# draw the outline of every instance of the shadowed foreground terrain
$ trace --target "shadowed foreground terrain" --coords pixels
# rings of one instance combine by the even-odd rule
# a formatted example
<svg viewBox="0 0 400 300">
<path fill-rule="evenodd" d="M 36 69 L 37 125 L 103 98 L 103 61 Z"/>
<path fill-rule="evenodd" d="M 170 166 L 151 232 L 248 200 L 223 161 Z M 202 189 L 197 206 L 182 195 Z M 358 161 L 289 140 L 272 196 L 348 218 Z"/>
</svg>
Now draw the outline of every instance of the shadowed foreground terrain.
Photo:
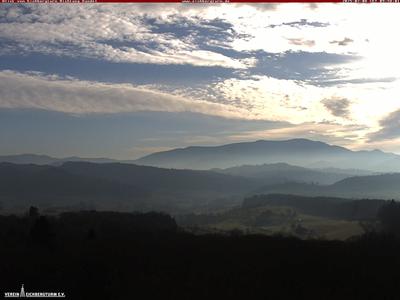
<svg viewBox="0 0 400 300">
<path fill-rule="evenodd" d="M 266 235 L 277 234 L 291 235 L 304 239 L 314 238 L 336 240 L 345 240 L 353 236 L 362 234 L 364 225 L 374 221 L 380 208 L 385 204 L 386 200 L 372 199 L 362 199 L 356 200 L 352 199 L 329 197 L 310 197 L 294 195 L 276 194 L 256 195 L 244 199 L 241 206 L 236 206 L 231 209 L 215 212 L 195 214 L 196 213 L 176 215 L 176 220 L 179 225 L 190 229 L 193 233 L 206 232 L 215 232 L 239 229 L 247 233 L 266 234 Z"/>
<path fill-rule="evenodd" d="M 153 213 L 140 214 L 88 211 L 61 214 L 57 217 L 41 216 L 33 207 L 26 217 L 0 216 L 0 257 L 0 279 L 2 291 L 18 291 L 23 282 L 27 291 L 61 291 L 66 293 L 68 299 L 225 299 L 233 298 L 252 299 L 397 299 L 400 282 L 400 242 L 396 237 L 399 226 L 399 204 L 392 202 L 385 205 L 379 212 L 380 223 L 379 232 L 370 231 L 361 237 L 345 241 L 303 240 L 291 237 L 254 235 L 245 235 L 235 232 L 216 234 L 196 235 L 182 231 L 172 218 L 165 214 Z"/>
</svg>

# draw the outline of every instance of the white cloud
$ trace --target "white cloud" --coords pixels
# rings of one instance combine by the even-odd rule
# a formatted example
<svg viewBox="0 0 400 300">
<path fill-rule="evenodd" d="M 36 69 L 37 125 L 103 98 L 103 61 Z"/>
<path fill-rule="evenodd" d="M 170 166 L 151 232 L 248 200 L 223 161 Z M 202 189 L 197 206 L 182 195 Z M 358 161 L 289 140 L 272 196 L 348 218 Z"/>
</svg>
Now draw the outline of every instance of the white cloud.
<svg viewBox="0 0 400 300">
<path fill-rule="evenodd" d="M 33 5 L 28 7 L 31 11 L 27 13 L 21 9 L 10 7 L 4 16 L 0 16 L 5 22 L 0 22 L 0 39 L 8 40 L 17 43 L 18 47 L 23 50 L 70 56 L 80 56 L 97 58 L 117 62 L 168 64 L 188 64 L 200 66 L 219 66 L 233 68 L 246 68 L 248 63 L 239 59 L 234 59 L 215 52 L 198 49 L 196 45 L 179 39 L 168 33 L 155 33 L 151 31 L 151 25 L 147 24 L 144 17 L 156 17 L 166 22 L 172 22 L 178 11 L 176 6 L 172 6 L 168 11 L 154 16 L 147 11 L 147 7 L 131 5 L 125 6 L 99 5 L 75 6 Z M 141 52 L 128 43 L 153 43 L 158 47 Z M 144 12 L 139 9 L 144 7 Z"/>
<path fill-rule="evenodd" d="M 321 68 L 327 71 L 334 69 L 340 80 L 330 86 L 314 86 L 301 81 L 277 79 L 263 74 L 256 76 L 249 71 L 246 78 L 226 78 L 195 89 L 192 85 L 184 89 L 164 88 L 156 85 L 138 86 L 126 84 L 111 84 L 64 78 L 51 78 L 42 74 L 26 74 L 7 71 L 0 72 L 0 108 L 38 108 L 73 113 L 110 113 L 145 110 L 162 111 L 189 111 L 228 117 L 285 121 L 297 124 L 300 132 L 269 132 L 269 137 L 305 133 L 317 123 L 330 124 L 318 126 L 333 137 L 362 141 L 364 137 L 380 128 L 379 120 L 388 114 L 399 109 L 400 89 L 398 82 L 400 75 L 399 44 L 388 30 L 400 27 L 399 8 L 387 5 L 324 4 L 314 8 L 307 4 L 257 5 L 126 4 L 110 5 L 91 5 L 52 5 L 6 6 L 0 12 L 0 39 L 3 43 L 0 53 L 11 52 L 18 48 L 23 52 L 37 52 L 62 56 L 87 57 L 116 62 L 130 62 L 160 64 L 188 64 L 198 66 L 216 66 L 240 69 L 246 69 L 258 63 L 256 57 L 239 58 L 215 52 L 212 47 L 204 48 L 196 43 L 195 34 L 182 39 L 173 32 L 155 32 L 154 27 L 149 20 L 153 20 L 155 24 L 187 26 L 195 24 L 201 27 L 210 29 L 209 21 L 218 20 L 230 25 L 230 29 L 216 28 L 217 32 L 234 32 L 228 40 L 209 40 L 207 45 L 237 51 L 259 51 L 281 53 L 288 51 L 304 51 L 314 53 L 330 53 L 360 56 L 360 60 L 344 60 L 342 64 L 324 64 Z M 321 103 L 321 99 L 348 99 L 350 104 L 346 108 L 346 118 L 333 114 Z M 392 82 L 374 82 L 369 78 L 395 78 Z M 353 137 L 340 130 L 338 126 L 355 130 Z M 366 127 L 357 130 L 352 127 L 353 123 Z M 285 67 L 266 63 L 266 68 Z M 141 42 L 145 49 L 136 46 Z"/>
<path fill-rule="evenodd" d="M 198 100 L 190 99 L 128 84 L 112 84 L 77 80 L 69 78 L 60 78 L 56 76 L 47 76 L 36 73 L 19 73 L 11 71 L 1 71 L 0 76 L 0 108 L 27 108 L 48 110 L 76 114 L 103 113 L 119 113 L 140 111 L 193 112 L 232 118 L 245 118 L 249 116 L 247 111 L 227 105 Z"/>
<path fill-rule="evenodd" d="M 12 6 L 6 6 L 0 15 L 0 38 L 18 43 L 20 48 L 27 50 L 66 55 L 92 57 L 120 62 L 137 62 L 167 64 L 189 64 L 201 66 L 217 66 L 237 68 L 248 68 L 248 62 L 208 50 L 202 49 L 190 39 L 182 39 L 169 32 L 153 32 L 153 26 L 147 22 L 151 19 L 158 24 L 176 24 L 183 27 L 193 24 L 206 27 L 203 21 L 221 20 L 228 23 L 237 34 L 229 40 L 223 42 L 225 47 L 240 51 L 250 51 L 263 50 L 269 52 L 302 51 L 346 54 L 350 53 L 366 58 L 358 64 L 348 64 L 350 69 L 344 72 L 345 76 L 367 77 L 399 77 L 398 53 L 400 44 L 393 42 L 393 36 L 389 34 L 381 34 L 389 28 L 397 28 L 400 24 L 398 13 L 400 8 L 384 5 L 323 4 L 316 8 L 309 5 L 288 3 L 279 5 L 201 5 L 179 4 L 102 4 L 78 6 L 30 5 L 23 8 Z M 158 46 L 141 52 L 131 45 L 112 44 L 112 42 L 132 42 L 151 43 Z M 346 41 L 351 39 L 352 43 L 332 43 L 332 41 Z M 378 16 L 384 16 L 377 22 L 370 22 Z M 227 30 L 219 28 L 220 33 Z"/>
<path fill-rule="evenodd" d="M 320 122 L 326 120 L 336 121 L 329 112 L 324 109 L 319 101 L 328 95 L 333 91 L 298 82 L 291 80 L 281 80 L 266 76 L 254 76 L 254 78 L 246 80 L 232 79 L 228 79 L 218 83 L 213 86 L 214 91 L 220 95 L 219 99 L 225 99 L 224 103 L 235 106 L 248 109 L 254 114 L 273 120 L 286 121 L 297 124 L 311 121 L 316 122 Z"/>
<path fill-rule="evenodd" d="M 202 85 L 184 88 L 174 88 L 170 86 L 156 85 L 147 85 L 148 89 L 163 91 L 183 97 L 205 100 L 214 103 L 221 103 L 247 112 L 248 118 L 290 122 L 292 124 L 302 124 L 312 122 L 337 124 L 341 126 L 350 126 L 355 124 L 366 127 L 357 133 L 358 138 L 379 129 L 381 119 L 391 112 L 399 108 L 400 88 L 397 81 L 373 83 L 348 83 L 330 86 L 316 86 L 302 81 L 278 79 L 267 76 L 252 76 L 251 78 L 243 79 L 232 78 L 218 81 L 207 86 Z M 346 100 L 347 105 L 343 107 L 343 99 Z M 341 114 L 338 108 L 342 109 Z"/>
</svg>

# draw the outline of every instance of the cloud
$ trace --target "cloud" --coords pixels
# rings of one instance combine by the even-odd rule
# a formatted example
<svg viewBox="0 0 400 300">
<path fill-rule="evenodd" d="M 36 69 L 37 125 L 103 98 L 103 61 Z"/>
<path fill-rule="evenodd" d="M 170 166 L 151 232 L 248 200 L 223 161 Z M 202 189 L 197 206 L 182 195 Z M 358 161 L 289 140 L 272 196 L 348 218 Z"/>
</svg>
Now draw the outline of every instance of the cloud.
<svg viewBox="0 0 400 300">
<path fill-rule="evenodd" d="M 119 83 L 133 83 L 137 85 L 157 83 L 157 84 L 182 85 L 188 87 L 201 84 L 205 82 L 216 81 L 226 78 L 234 78 L 241 77 L 241 73 L 236 69 L 220 67 L 216 66 L 212 67 L 187 65 L 165 65 L 138 63 L 119 63 L 93 59 L 80 59 L 50 55 L 35 54 L 26 56 L 16 55 L 10 55 L 6 57 L 0 58 L 0 70 L 12 70 L 20 72 L 37 71 L 49 74 L 57 74 L 63 77 L 70 76 L 83 80 L 96 81 Z"/>
<path fill-rule="evenodd" d="M 334 116 L 343 118 L 348 119 L 350 116 L 350 107 L 351 103 L 348 99 L 344 98 L 340 98 L 335 97 L 331 98 L 323 99 L 321 102 L 328 111 Z"/>
<path fill-rule="evenodd" d="M 239 8 L 247 7 L 251 7 L 259 11 L 263 12 L 270 11 L 274 11 L 278 9 L 279 5 L 279 3 L 238 3 L 232 3 L 232 5 L 234 5 Z"/>
<path fill-rule="evenodd" d="M 389 114 L 379 122 L 379 124 L 381 128 L 377 131 L 369 134 L 369 137 L 368 135 L 370 141 L 381 141 L 393 139 L 399 139 L 400 137 L 400 109 L 395 111 L 394 111 Z"/>
<path fill-rule="evenodd" d="M 325 52 L 287 51 L 283 53 L 269 53 L 261 51 L 257 55 L 257 65 L 249 70 L 254 74 L 267 75 L 280 79 L 297 80 L 305 81 L 310 84 L 317 85 L 324 84 L 333 80 L 343 79 L 343 65 L 359 61 L 362 58 L 354 55 L 329 53 Z M 295 39 L 290 42 L 299 44 L 308 43 L 310 47 L 314 41 L 306 41 L 299 39 Z"/>
<path fill-rule="evenodd" d="M 330 23 L 325 22 L 309 21 L 306 19 L 301 19 L 300 21 L 286 22 L 283 23 L 278 25 L 271 25 L 269 26 L 273 28 L 279 26 L 286 26 L 298 28 L 303 27 L 326 27 L 330 25 Z M 315 9 L 316 7 L 314 8 L 310 6 L 312 8 L 310 9 Z"/>
<path fill-rule="evenodd" d="M 340 46 L 346 46 L 354 42 L 354 40 L 346 37 L 342 40 L 338 40 L 330 41 L 330 44 L 336 44 Z"/>
<path fill-rule="evenodd" d="M 320 11 L 324 13 L 335 8 L 330 6 L 318 7 L 315 12 L 308 5 L 276 4 L 256 5 L 224 5 L 144 4 L 65 6 L 56 7 L 44 4 L 39 5 L 5 6 L 0 15 L 0 54 L 17 54 L 21 56 L 42 54 L 73 58 L 89 58 L 107 62 L 158 65 L 184 65 L 208 67 L 217 67 L 257 73 L 265 65 L 269 72 L 264 74 L 282 79 L 311 80 L 320 85 L 325 81 L 344 78 L 348 75 L 344 69 L 337 66 L 338 62 L 349 65 L 360 58 L 361 45 L 355 44 L 351 52 L 345 53 L 333 43 L 340 44 L 350 43 L 351 38 L 340 39 L 338 24 L 346 24 L 349 13 L 344 14 L 343 18 L 319 16 Z M 274 58 L 266 63 L 263 55 L 269 53 Z M 297 16 L 300 7 L 305 16 L 301 19 Z M 264 42 L 268 36 L 268 43 Z"/>
<path fill-rule="evenodd" d="M 234 118 L 246 118 L 250 116 L 248 111 L 227 105 L 199 100 L 195 100 L 129 84 L 113 84 L 89 81 L 80 81 L 73 78 L 61 78 L 55 75 L 45 75 L 38 73 L 20 73 L 9 71 L 1 71 L 0 76 L 0 108 L 32 108 L 76 114 L 85 114 L 98 113 L 102 114 L 144 111 L 191 112 Z"/>
<path fill-rule="evenodd" d="M 179 16 L 179 10 L 170 9 L 167 16 L 159 13 L 157 17 L 149 17 L 146 7 L 141 13 L 140 6 L 128 6 L 120 7 L 107 5 L 76 7 L 68 6 L 56 7 L 44 5 L 42 6 L 24 6 L 16 7 L 6 6 L 4 14 L 0 18 L 0 38 L 7 47 L 2 47 L 1 53 L 6 54 L 19 52 L 20 54 L 33 53 L 41 53 L 74 57 L 87 57 L 116 62 L 144 63 L 155 64 L 187 64 L 199 66 L 218 66 L 241 69 L 247 67 L 247 62 L 231 58 L 220 53 L 201 48 L 200 41 L 204 42 L 208 35 L 212 41 L 225 45 L 235 34 L 230 25 L 217 19 L 203 20 L 196 17 L 187 17 Z M 183 24 L 174 26 L 170 24 Z M 190 24 L 191 28 L 185 30 Z M 184 34 L 179 37 L 179 32 Z"/>
<path fill-rule="evenodd" d="M 270 138 L 297 136 L 338 139 L 340 143 L 373 140 L 395 139 L 400 134 L 397 130 L 399 85 L 398 46 L 389 35 L 381 35 L 385 28 L 395 28 L 399 23 L 398 10 L 384 6 L 343 7 L 331 4 L 322 5 L 308 4 L 234 4 L 230 5 L 210 4 L 137 4 L 60 5 L 4 5 L 0 11 L 0 108 L 31 108 L 76 115 L 89 114 L 96 117 L 100 114 L 117 117 L 123 112 L 146 112 L 150 114 L 170 112 L 181 115 L 190 112 L 232 119 L 287 121 L 295 125 L 269 132 Z M 223 131 L 229 137 L 238 133 L 242 139 L 263 135 L 263 128 L 238 129 L 229 123 Z M 220 141 L 223 134 L 216 136 L 214 127 L 204 131 L 187 135 L 202 143 Z M 370 16 L 378 13 L 386 16 L 379 23 L 371 22 Z M 203 119 L 195 125 L 200 128 L 211 121 Z M 175 144 L 166 146 L 178 146 L 183 140 L 179 136 Z M 360 128 L 351 124 L 358 123 Z"/>
<path fill-rule="evenodd" d="M 381 83 L 390 83 L 395 81 L 399 78 L 393 77 L 387 77 L 383 78 L 360 78 L 350 79 L 352 78 L 346 79 L 339 79 L 327 80 L 322 82 L 318 82 L 319 87 L 320 86 L 335 86 L 349 84 L 360 84 Z"/>
<path fill-rule="evenodd" d="M 315 41 L 313 40 L 305 40 L 301 38 L 288 38 L 290 44 L 297 45 L 302 45 L 306 46 L 311 47 L 315 45 Z"/>
</svg>

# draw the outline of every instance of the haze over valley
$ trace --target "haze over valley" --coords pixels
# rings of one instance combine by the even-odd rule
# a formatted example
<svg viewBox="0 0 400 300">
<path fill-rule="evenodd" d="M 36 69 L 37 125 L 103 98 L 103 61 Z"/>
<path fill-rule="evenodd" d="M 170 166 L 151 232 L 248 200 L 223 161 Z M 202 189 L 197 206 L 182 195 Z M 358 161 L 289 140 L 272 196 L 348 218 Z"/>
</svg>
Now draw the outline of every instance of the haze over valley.
<svg viewBox="0 0 400 300">
<path fill-rule="evenodd" d="M 191 147 L 155 153 L 136 160 L 128 161 L 119 161 L 105 158 L 95 159 L 74 157 L 60 159 L 42 155 L 29 154 L 0 157 L 0 174 L 3 186 L 0 197 L 3 210 L 17 211 L 22 210 L 28 205 L 35 205 L 51 211 L 88 209 L 130 211 L 163 211 L 175 214 L 210 212 L 240 206 L 244 198 L 260 194 L 283 194 L 309 196 L 323 196 L 356 199 L 398 199 L 400 195 L 399 174 L 387 169 L 389 165 L 394 169 L 399 157 L 394 154 L 377 151 L 351 151 L 345 148 L 305 139 L 295 139 L 282 141 L 260 141 L 211 147 Z"/>
</svg>

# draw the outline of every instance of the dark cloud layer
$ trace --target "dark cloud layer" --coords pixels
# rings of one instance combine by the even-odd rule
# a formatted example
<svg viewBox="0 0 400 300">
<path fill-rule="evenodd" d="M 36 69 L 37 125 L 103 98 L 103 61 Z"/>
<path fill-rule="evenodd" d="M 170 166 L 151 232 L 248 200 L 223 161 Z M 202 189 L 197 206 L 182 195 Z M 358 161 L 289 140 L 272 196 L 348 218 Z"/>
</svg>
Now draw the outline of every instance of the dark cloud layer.
<svg viewBox="0 0 400 300">
<path fill-rule="evenodd" d="M 395 139 L 400 137 L 400 109 L 391 113 L 379 122 L 381 127 L 379 131 L 372 133 L 369 136 L 370 141 L 377 141 L 384 140 Z"/>
<path fill-rule="evenodd" d="M 315 45 L 315 41 L 313 40 L 306 40 L 299 38 L 290 38 L 288 39 L 290 44 L 295 45 L 302 46 L 306 46 L 311 47 Z"/>
<path fill-rule="evenodd" d="M 280 26 L 288 26 L 297 28 L 304 27 L 327 27 L 331 24 L 326 22 L 309 21 L 306 19 L 301 19 L 298 21 L 290 22 L 286 22 L 276 25 L 271 25 L 268 27 L 274 28 Z"/>
<path fill-rule="evenodd" d="M 321 102 L 328 111 L 334 116 L 344 118 L 349 118 L 350 114 L 349 108 L 351 104 L 351 103 L 348 99 L 344 98 L 330 98 L 328 99 L 323 99 Z"/>
<path fill-rule="evenodd" d="M 382 78 L 366 78 L 346 79 L 336 79 L 323 82 L 320 82 L 319 85 L 324 86 L 329 86 L 347 84 L 357 84 L 378 83 L 387 83 L 396 81 L 398 79 L 395 77 L 386 77 Z"/>
<path fill-rule="evenodd" d="M 342 40 L 338 40 L 330 41 L 331 44 L 336 44 L 340 46 L 346 46 L 354 42 L 354 40 L 346 37 Z"/>
</svg>

